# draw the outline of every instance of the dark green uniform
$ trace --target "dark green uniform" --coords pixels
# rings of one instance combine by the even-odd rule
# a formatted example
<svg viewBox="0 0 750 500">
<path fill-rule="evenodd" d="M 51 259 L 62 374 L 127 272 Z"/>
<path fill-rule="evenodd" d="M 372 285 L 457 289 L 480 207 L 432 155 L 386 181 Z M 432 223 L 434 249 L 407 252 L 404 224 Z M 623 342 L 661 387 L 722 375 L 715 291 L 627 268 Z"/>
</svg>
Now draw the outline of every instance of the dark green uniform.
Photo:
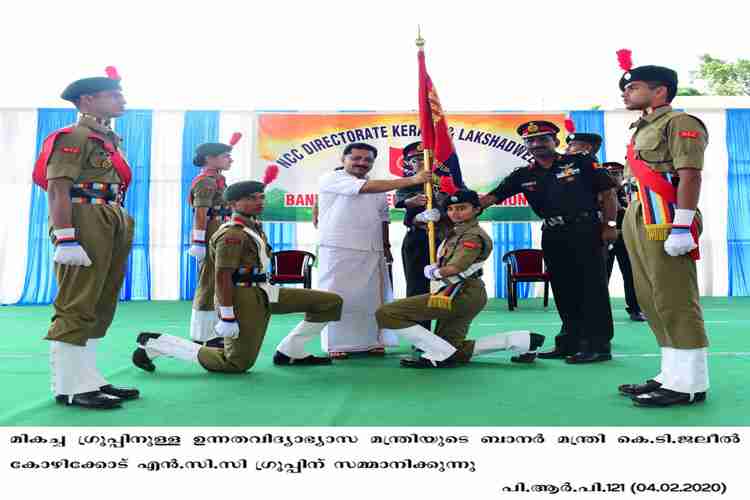
<svg viewBox="0 0 750 500">
<path fill-rule="evenodd" d="M 456 360 L 462 362 L 469 361 L 474 351 L 474 340 L 466 340 L 470 323 L 486 305 L 487 299 L 484 283 L 481 278 L 481 269 L 462 281 L 460 291 L 452 298 L 451 309 L 432 308 L 427 305 L 431 294 L 424 294 L 399 300 L 382 306 L 376 313 L 379 328 L 403 329 L 424 321 L 437 319 L 435 334 L 450 343 L 457 351 Z M 463 272 L 474 264 L 484 262 L 492 252 L 492 240 L 480 226 L 477 219 L 456 225 L 450 230 L 439 250 L 438 261 L 439 266 L 453 266 Z"/>
<path fill-rule="evenodd" d="M 198 362 L 209 371 L 230 372 L 244 372 L 253 366 L 263 341 L 271 314 L 305 313 L 305 322 L 320 323 L 340 320 L 343 300 L 336 294 L 308 289 L 280 288 L 277 302 L 270 302 L 267 292 L 263 290 L 261 282 L 252 283 L 258 276 L 271 270 L 263 268 L 258 243 L 244 228 L 249 229 L 263 239 L 268 258 L 271 258 L 271 248 L 259 221 L 234 214 L 231 222 L 221 226 L 210 240 L 207 260 L 212 260 L 216 270 L 231 269 L 234 274 L 233 306 L 240 330 L 239 337 L 234 339 L 225 338 L 225 349 L 202 347 L 198 353 Z"/>
</svg>

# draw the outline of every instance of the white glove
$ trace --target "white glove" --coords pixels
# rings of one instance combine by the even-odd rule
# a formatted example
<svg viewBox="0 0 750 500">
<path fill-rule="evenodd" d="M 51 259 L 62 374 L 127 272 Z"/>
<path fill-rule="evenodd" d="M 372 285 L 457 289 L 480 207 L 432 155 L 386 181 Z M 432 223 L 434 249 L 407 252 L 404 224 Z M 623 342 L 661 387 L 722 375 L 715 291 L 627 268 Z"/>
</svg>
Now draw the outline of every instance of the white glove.
<svg viewBox="0 0 750 500">
<path fill-rule="evenodd" d="M 235 318 L 233 306 L 219 306 L 219 317 L 220 319 L 215 326 L 214 329 L 219 337 L 236 339 L 239 335 L 239 326 Z"/>
<path fill-rule="evenodd" d="M 93 263 L 75 237 L 75 228 L 65 228 L 52 231 L 56 244 L 55 251 L 53 259 L 55 263 L 66 265 L 70 265 L 88 267 Z"/>
<path fill-rule="evenodd" d="M 667 254 L 674 257 L 687 254 L 698 246 L 695 242 L 689 229 L 682 228 L 678 229 L 673 228 L 664 244 L 664 249 Z"/>
<path fill-rule="evenodd" d="M 238 337 L 240 331 L 239 326 L 236 320 L 221 320 L 215 325 L 214 330 L 219 337 L 225 338 L 229 338 L 234 339 Z"/>
<path fill-rule="evenodd" d="M 188 253 L 195 258 L 200 262 L 204 260 L 206 255 L 206 248 L 205 244 L 194 243 L 189 247 Z"/>
<path fill-rule="evenodd" d="M 690 231 L 694 216 L 697 211 L 688 209 L 676 209 L 673 223 L 673 227 L 668 238 L 664 243 L 664 249 L 667 254 L 674 257 L 686 254 L 698 246 L 694 240 Z"/>
<path fill-rule="evenodd" d="M 438 269 L 441 267 L 437 264 L 430 264 L 425 266 L 423 272 L 425 277 L 430 280 L 437 280 L 442 278 Z"/>
<path fill-rule="evenodd" d="M 441 219 L 441 214 L 439 210 L 435 208 L 424 211 L 416 215 L 414 219 L 418 222 L 423 223 L 433 222 L 437 222 Z"/>
</svg>

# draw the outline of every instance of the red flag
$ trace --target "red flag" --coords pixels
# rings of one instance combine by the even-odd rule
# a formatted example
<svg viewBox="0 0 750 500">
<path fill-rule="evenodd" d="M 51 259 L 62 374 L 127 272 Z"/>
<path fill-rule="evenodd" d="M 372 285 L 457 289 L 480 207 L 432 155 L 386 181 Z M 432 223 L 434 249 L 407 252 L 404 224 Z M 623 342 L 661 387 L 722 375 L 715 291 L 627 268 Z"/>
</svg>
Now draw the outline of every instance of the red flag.
<svg viewBox="0 0 750 500">
<path fill-rule="evenodd" d="M 424 52 L 420 48 L 418 52 L 419 74 L 419 114 L 423 148 L 432 150 L 434 161 L 433 170 L 439 175 L 450 175 L 456 188 L 465 189 L 458 159 L 439 98 L 436 89 L 427 73 Z"/>
</svg>

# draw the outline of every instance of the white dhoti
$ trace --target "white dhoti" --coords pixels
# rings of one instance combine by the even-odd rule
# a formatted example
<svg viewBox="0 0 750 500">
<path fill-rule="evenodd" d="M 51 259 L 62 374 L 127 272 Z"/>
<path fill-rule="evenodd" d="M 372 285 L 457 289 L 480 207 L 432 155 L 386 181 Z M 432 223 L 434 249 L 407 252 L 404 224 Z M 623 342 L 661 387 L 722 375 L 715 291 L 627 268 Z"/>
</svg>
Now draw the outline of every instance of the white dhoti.
<svg viewBox="0 0 750 500">
<path fill-rule="evenodd" d="M 322 350 L 326 352 L 359 352 L 391 345 L 398 345 L 398 339 L 391 331 L 378 329 L 374 312 L 384 303 L 392 300 L 392 287 L 382 251 L 367 251 L 333 247 L 319 246 L 319 289 L 339 294 L 343 300 L 343 307 L 341 321 L 331 322 L 323 331 L 321 337 Z"/>
</svg>

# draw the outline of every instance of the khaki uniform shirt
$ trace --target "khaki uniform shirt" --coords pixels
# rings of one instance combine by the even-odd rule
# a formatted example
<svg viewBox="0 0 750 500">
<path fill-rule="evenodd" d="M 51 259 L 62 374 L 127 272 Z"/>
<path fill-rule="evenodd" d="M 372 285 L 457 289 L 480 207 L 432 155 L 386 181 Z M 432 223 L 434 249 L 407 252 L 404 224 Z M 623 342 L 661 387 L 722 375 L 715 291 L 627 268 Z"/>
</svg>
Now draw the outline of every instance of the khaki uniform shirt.
<svg viewBox="0 0 750 500">
<path fill-rule="evenodd" d="M 708 133 L 704 124 L 698 119 L 686 113 L 673 111 L 671 106 L 663 106 L 642 117 L 629 127 L 634 130 L 633 140 L 635 152 L 639 158 L 647 163 L 650 168 L 659 173 L 668 173 L 677 171 L 682 168 L 703 169 L 704 159 L 704 154 L 708 141 Z M 625 176 L 631 175 L 629 164 Z"/>
<path fill-rule="evenodd" d="M 213 260 L 216 269 L 236 269 L 243 267 L 259 269 L 261 265 L 258 246 L 254 238 L 247 234 L 240 225 L 225 224 L 217 230 L 210 241 L 210 256 Z M 262 238 L 265 243 L 267 255 L 271 258 L 272 252 L 271 247 L 259 221 L 239 215 L 235 213 L 232 219 L 238 219 Z M 263 269 L 263 272 L 270 272 L 270 269 Z"/>
<path fill-rule="evenodd" d="M 438 261 L 441 267 L 449 265 L 456 267 L 461 273 L 469 268 L 472 264 L 486 260 L 492 251 L 493 246 L 491 238 L 479 225 L 479 221 L 475 219 L 464 223 L 455 225 L 449 232 L 439 252 Z"/>
<path fill-rule="evenodd" d="M 66 178 L 70 179 L 75 183 L 93 182 L 115 184 L 120 183 L 121 179 L 113 165 L 109 154 L 103 147 L 100 142 L 89 138 L 89 134 L 93 132 L 111 141 L 115 148 L 119 149 L 121 139 L 114 132 L 110 127 L 97 122 L 94 118 L 84 115 L 70 133 L 60 135 L 55 142 L 54 148 L 47 167 L 47 179 Z"/>
<path fill-rule="evenodd" d="M 191 192 L 192 208 L 200 208 L 202 207 L 220 209 L 225 206 L 223 198 L 224 188 L 219 188 L 219 179 L 211 175 L 207 175 L 201 179 L 193 186 Z"/>
</svg>

